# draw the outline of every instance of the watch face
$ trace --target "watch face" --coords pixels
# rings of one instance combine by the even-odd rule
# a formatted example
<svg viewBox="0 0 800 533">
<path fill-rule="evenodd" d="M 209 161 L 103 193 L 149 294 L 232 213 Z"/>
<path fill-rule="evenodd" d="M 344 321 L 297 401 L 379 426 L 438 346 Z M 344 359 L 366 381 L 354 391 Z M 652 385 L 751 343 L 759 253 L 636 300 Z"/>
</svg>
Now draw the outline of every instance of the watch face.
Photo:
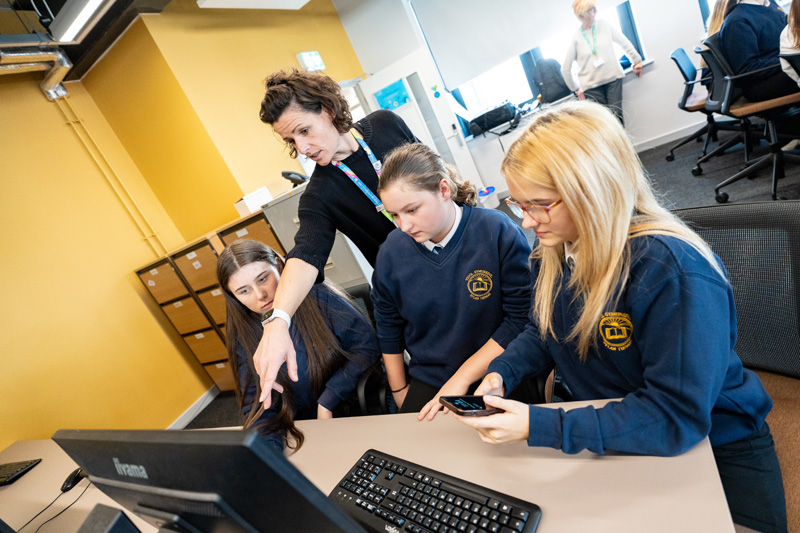
<svg viewBox="0 0 800 533">
<path fill-rule="evenodd" d="M 269 309 L 266 313 L 262 315 L 261 320 L 262 325 L 264 325 L 273 319 L 272 314 L 273 309 Z"/>
</svg>

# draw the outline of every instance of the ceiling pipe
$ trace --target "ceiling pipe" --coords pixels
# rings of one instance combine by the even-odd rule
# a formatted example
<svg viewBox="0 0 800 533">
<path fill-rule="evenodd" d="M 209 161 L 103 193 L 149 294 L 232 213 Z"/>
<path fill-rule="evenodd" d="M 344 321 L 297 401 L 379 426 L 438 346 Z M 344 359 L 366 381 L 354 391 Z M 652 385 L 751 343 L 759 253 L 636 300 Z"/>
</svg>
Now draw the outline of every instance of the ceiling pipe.
<svg viewBox="0 0 800 533">
<path fill-rule="evenodd" d="M 41 70 L 47 70 L 43 80 L 40 85 L 48 100 L 53 101 L 68 94 L 62 82 L 73 65 L 61 48 L 17 48 L 15 49 L 0 49 L 0 75 Z"/>
</svg>

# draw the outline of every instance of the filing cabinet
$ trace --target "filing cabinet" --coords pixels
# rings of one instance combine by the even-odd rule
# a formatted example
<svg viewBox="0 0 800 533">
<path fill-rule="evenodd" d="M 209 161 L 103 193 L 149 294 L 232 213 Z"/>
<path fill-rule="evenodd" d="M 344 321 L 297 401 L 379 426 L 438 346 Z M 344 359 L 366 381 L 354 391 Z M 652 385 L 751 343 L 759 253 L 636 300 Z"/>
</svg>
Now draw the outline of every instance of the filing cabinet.
<svg viewBox="0 0 800 533">
<path fill-rule="evenodd" d="M 372 268 L 364 256 L 348 238 L 341 232 L 337 231 L 332 249 L 324 268 L 325 277 L 334 282 L 344 289 L 349 289 L 356 286 L 371 282 Z M 285 249 L 291 249 L 294 245 L 294 238 L 299 228 L 298 208 L 300 199 L 308 183 L 298 186 L 268 202 L 263 208 L 264 215 Z"/>
<path fill-rule="evenodd" d="M 257 212 L 242 219 L 233 224 L 218 230 L 217 234 L 224 245 L 228 246 L 237 239 L 245 238 L 262 242 L 268 245 L 281 255 L 285 255 L 286 251 L 276 237 L 271 226 L 267 221 L 263 212 Z"/>
<path fill-rule="evenodd" d="M 205 239 L 200 242 L 190 247 L 172 255 L 172 260 L 188 284 L 195 292 L 212 286 L 217 284 L 216 270 L 217 264 L 217 253 L 212 246 L 211 242 Z"/>
<path fill-rule="evenodd" d="M 214 363 L 203 365 L 204 368 L 220 390 L 233 390 L 235 386 L 235 383 L 229 361 L 221 361 Z"/>
<path fill-rule="evenodd" d="M 153 297 L 158 303 L 163 303 L 188 294 L 187 289 L 168 259 L 164 259 L 152 265 L 147 269 L 140 270 L 137 274 L 142 282 Z"/>
<path fill-rule="evenodd" d="M 226 310 L 225 297 L 221 288 L 217 285 L 215 287 L 202 292 L 198 293 L 198 297 L 200 300 L 202 305 L 207 309 L 215 324 L 220 325 L 225 324 L 226 314 Z"/>
<path fill-rule="evenodd" d="M 186 297 L 167 304 L 162 304 L 162 309 L 178 332 L 182 334 L 186 334 L 205 329 L 210 328 L 211 324 L 206 315 L 192 296 L 188 295 Z"/>
<path fill-rule="evenodd" d="M 227 353 L 225 344 L 214 329 L 209 329 L 189 335 L 183 335 L 184 340 L 201 363 L 210 363 L 227 359 Z"/>
<path fill-rule="evenodd" d="M 226 316 L 225 297 L 222 289 L 217 282 L 216 273 L 218 256 L 225 246 L 243 237 L 264 242 L 283 256 L 285 252 L 262 211 L 234 221 L 207 234 L 203 237 L 189 243 L 136 271 L 138 277 L 220 390 L 232 390 L 236 385 L 228 362 L 225 341 L 225 322 Z"/>
</svg>

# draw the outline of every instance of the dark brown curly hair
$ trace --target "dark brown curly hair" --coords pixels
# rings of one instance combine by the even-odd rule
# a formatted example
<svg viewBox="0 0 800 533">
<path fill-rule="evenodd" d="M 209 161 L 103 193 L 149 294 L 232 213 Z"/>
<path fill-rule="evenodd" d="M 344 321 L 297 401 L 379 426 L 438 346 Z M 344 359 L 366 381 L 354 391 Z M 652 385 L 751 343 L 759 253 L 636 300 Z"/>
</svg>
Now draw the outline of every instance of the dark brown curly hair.
<svg viewBox="0 0 800 533">
<path fill-rule="evenodd" d="M 342 93 L 339 85 L 332 78 L 320 73 L 306 72 L 293 69 L 288 71 L 279 71 L 268 76 L 265 81 L 266 94 L 261 103 L 260 120 L 266 124 L 273 125 L 289 107 L 296 105 L 302 110 L 319 114 L 324 110 L 330 115 L 333 125 L 341 134 L 349 131 L 353 124 L 348 102 Z M 297 158 L 297 150 L 293 143 L 287 143 L 290 150 L 290 157 Z"/>
</svg>

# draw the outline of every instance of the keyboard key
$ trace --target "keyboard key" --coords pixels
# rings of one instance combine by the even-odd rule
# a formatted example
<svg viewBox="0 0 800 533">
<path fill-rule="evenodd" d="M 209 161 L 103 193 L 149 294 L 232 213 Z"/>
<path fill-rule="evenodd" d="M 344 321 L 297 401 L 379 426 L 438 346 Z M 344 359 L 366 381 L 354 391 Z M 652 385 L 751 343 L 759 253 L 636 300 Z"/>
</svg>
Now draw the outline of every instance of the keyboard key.
<svg viewBox="0 0 800 533">
<path fill-rule="evenodd" d="M 510 514 L 515 518 L 516 518 L 520 520 L 525 521 L 528 519 L 529 514 L 528 512 L 521 509 L 515 508 L 514 508 Z"/>
<path fill-rule="evenodd" d="M 512 529 L 518 532 L 519 532 L 523 531 L 525 523 L 519 519 L 513 518 L 508 522 L 508 526 Z"/>
</svg>

